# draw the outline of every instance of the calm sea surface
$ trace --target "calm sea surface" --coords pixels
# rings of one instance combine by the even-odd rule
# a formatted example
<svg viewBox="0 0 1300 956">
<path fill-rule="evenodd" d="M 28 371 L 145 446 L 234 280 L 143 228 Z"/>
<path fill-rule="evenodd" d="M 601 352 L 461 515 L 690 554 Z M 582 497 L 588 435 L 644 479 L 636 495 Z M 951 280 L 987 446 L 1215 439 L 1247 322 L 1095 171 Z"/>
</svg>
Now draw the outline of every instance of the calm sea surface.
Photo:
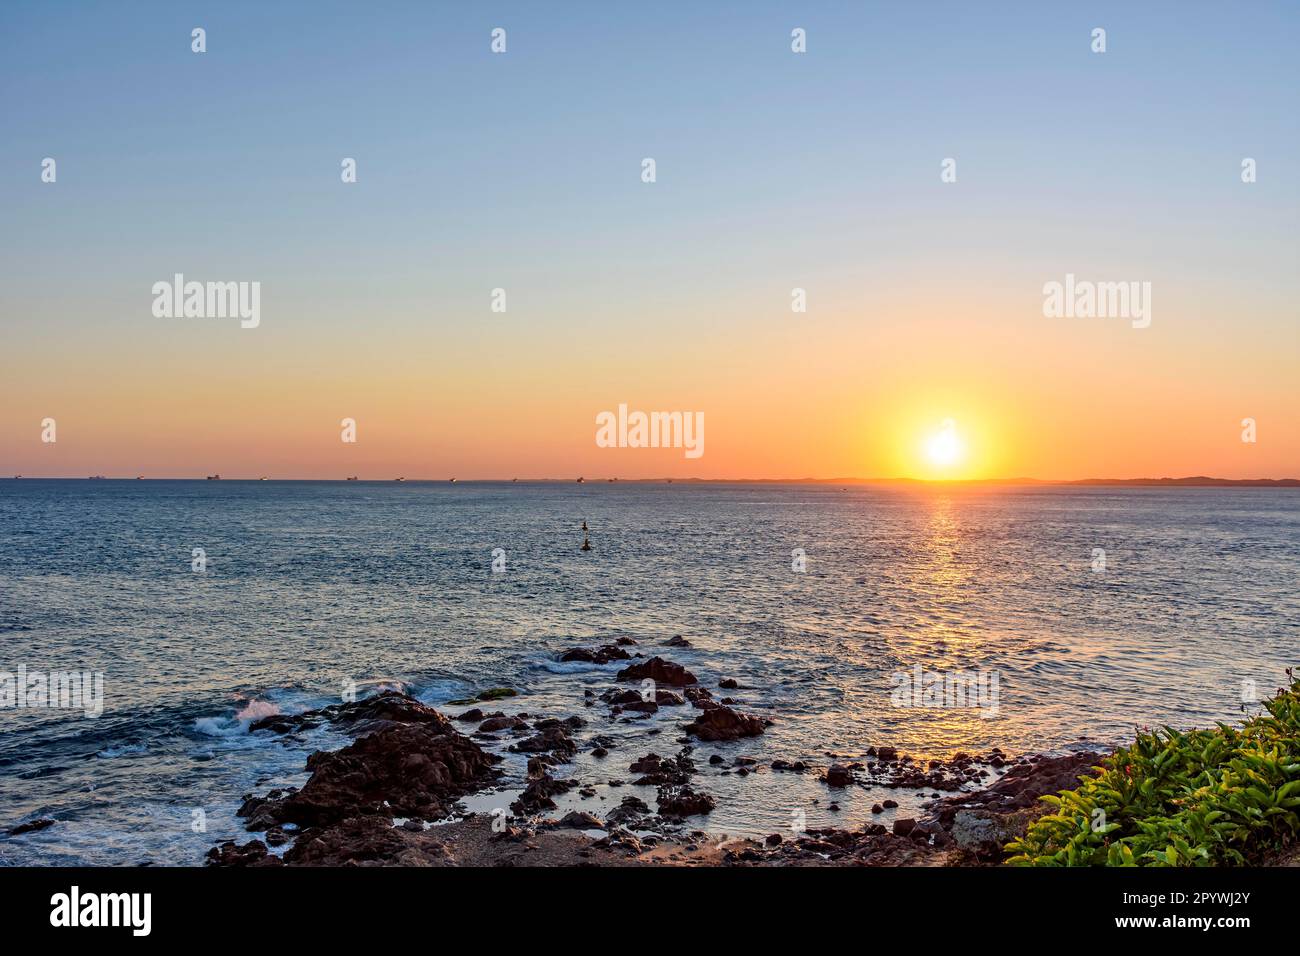
<svg viewBox="0 0 1300 956">
<path fill-rule="evenodd" d="M 809 826 L 859 823 L 883 794 L 849 789 L 830 812 L 828 792 L 812 775 L 721 776 L 705 764 L 711 752 L 828 764 L 827 750 L 849 755 L 886 742 L 920 757 L 999 747 L 1016 754 L 1119 741 L 1138 724 L 1188 727 L 1240 719 L 1243 681 L 1269 694 L 1300 659 L 1300 492 L 1282 489 L 1017 488 L 944 490 L 781 485 L 55 481 L 0 481 L 0 671 L 90 670 L 104 673 L 104 713 L 95 720 L 66 710 L 0 709 L 0 863 L 199 863 L 209 845 L 244 834 L 233 814 L 244 793 L 302 781 L 306 753 L 345 742 L 322 730 L 298 743 L 246 730 L 253 717 L 336 703 L 345 683 L 401 685 L 435 706 L 487 686 L 512 685 L 522 692 L 505 710 L 588 718 L 582 739 L 602 732 L 622 738 L 604 763 L 580 755 L 571 774 L 598 786 L 598 797 L 582 805 L 598 815 L 634 789 L 603 786 L 644 752 L 674 753 L 682 709 L 665 708 L 648 721 L 613 724 L 583 702 L 583 691 L 609 688 L 616 668 L 556 663 L 559 651 L 629 637 L 652 647 L 680 633 L 692 649 L 637 647 L 684 663 L 708 685 L 734 676 L 745 708 L 776 721 L 763 737 L 741 743 L 699 745 L 697 785 L 719 801 L 705 828 L 760 835 L 789 826 L 792 810 L 804 809 Z M 893 707 L 891 674 L 915 668 L 998 672 L 998 712 Z M 469 801 L 476 810 L 507 804 L 524 768 L 513 756 L 504 766 L 506 791 Z M 10 827 L 46 815 L 60 822 L 39 832 L 7 837 Z M 207 553 L 206 573 L 191 570 L 196 547 Z M 808 555 L 805 574 L 791 570 L 797 547 Z M 505 551 L 505 573 L 490 570 L 496 548 Z M 1105 550 L 1105 573 L 1092 570 L 1096 548 Z M 584 519 L 595 550 L 580 552 Z"/>
</svg>

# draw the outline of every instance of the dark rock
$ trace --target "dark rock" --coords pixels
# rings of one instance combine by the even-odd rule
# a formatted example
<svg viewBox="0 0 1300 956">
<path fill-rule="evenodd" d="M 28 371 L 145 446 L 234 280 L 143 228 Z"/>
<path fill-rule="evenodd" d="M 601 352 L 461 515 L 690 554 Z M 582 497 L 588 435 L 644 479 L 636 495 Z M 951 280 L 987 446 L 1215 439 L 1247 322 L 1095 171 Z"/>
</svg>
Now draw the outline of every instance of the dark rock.
<svg viewBox="0 0 1300 956">
<path fill-rule="evenodd" d="M 205 858 L 206 865 L 224 867 L 267 866 L 282 866 L 283 862 L 279 857 L 269 854 L 266 844 L 259 840 L 254 840 L 242 846 L 238 846 L 232 841 L 227 841 L 209 850 Z"/>
<path fill-rule="evenodd" d="M 598 664 L 606 664 L 616 660 L 630 660 L 630 655 L 615 643 L 592 650 L 581 648 L 573 648 L 561 654 L 559 658 L 560 662 L 584 662 Z"/>
<path fill-rule="evenodd" d="M 306 762 L 311 775 L 304 787 L 282 798 L 253 799 L 240 808 L 251 830 L 266 830 L 272 825 L 290 823 L 303 827 L 327 826 L 355 816 L 419 816 L 428 820 L 447 816 L 456 798 L 484 787 L 498 775 L 493 766 L 501 760 L 456 731 L 444 717 L 431 711 L 436 720 L 423 715 L 417 723 L 390 724 L 337 751 L 313 753 Z"/>
<path fill-rule="evenodd" d="M 651 753 L 638 759 L 631 764 L 629 768 L 630 772 L 635 773 L 651 773 L 659 770 L 662 760 L 657 754 Z"/>
<path fill-rule="evenodd" d="M 618 672 L 616 678 L 619 682 L 638 681 L 648 679 L 667 686 L 684 686 L 696 684 L 697 680 L 693 674 L 680 665 L 657 657 L 653 657 L 645 661 L 634 664 Z"/>
<path fill-rule="evenodd" d="M 660 787 L 657 793 L 658 810 L 661 816 L 681 817 L 709 813 L 715 806 L 715 800 L 710 796 L 693 790 L 686 785 Z"/>
<path fill-rule="evenodd" d="M 521 796 L 511 803 L 511 810 L 521 816 L 528 816 L 543 810 L 556 808 L 552 796 L 562 794 L 577 786 L 577 780 L 555 780 L 547 774 L 529 782 Z"/>
<path fill-rule="evenodd" d="M 610 691 L 602 696 L 602 700 L 612 705 L 623 705 L 642 701 L 645 699 L 639 691 L 631 690 L 625 690 L 621 691 Z"/>
<path fill-rule="evenodd" d="M 845 767 L 839 764 L 834 764 L 826 771 L 825 781 L 828 786 L 840 788 L 850 785 L 853 781 L 852 773 Z"/>
<path fill-rule="evenodd" d="M 42 817 L 25 823 L 19 824 L 11 828 L 8 832 L 10 836 L 15 836 L 31 832 L 40 831 L 53 825 L 57 822 L 54 818 Z"/>
<path fill-rule="evenodd" d="M 569 757 L 576 753 L 577 747 L 573 740 L 558 726 L 551 726 L 530 737 L 511 745 L 510 751 L 526 753 L 542 753 L 546 752 L 557 753 Z"/>
<path fill-rule="evenodd" d="M 478 728 L 479 732 L 490 733 L 508 729 L 517 729 L 526 730 L 529 726 L 526 722 L 516 717 L 498 715 L 486 719 Z"/>
<path fill-rule="evenodd" d="M 377 817 L 368 816 L 351 818 L 333 826 L 306 831 L 284 855 L 285 863 L 300 866 L 313 866 L 374 865 L 380 863 L 400 863 L 407 844 L 401 831 L 390 826 L 388 822 Z"/>
<path fill-rule="evenodd" d="M 729 678 L 720 680 L 718 686 L 722 689 L 739 689 L 739 684 L 735 679 Z"/>
<path fill-rule="evenodd" d="M 556 824 L 561 828 L 584 829 L 604 829 L 605 824 L 593 815 L 587 812 L 574 810 L 568 813 Z"/>
<path fill-rule="evenodd" d="M 705 741 L 723 741 L 761 735 L 768 724 L 764 719 L 734 711 L 726 707 L 719 706 L 702 712 L 697 718 L 683 729 L 687 734 Z"/>
</svg>

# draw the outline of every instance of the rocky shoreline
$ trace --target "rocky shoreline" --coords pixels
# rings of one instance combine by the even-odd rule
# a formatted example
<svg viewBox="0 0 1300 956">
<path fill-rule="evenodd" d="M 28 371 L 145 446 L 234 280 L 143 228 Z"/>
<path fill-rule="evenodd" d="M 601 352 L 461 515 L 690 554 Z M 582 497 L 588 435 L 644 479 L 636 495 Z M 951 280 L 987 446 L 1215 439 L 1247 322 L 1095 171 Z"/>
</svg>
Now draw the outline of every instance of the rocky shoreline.
<svg viewBox="0 0 1300 956">
<path fill-rule="evenodd" d="M 681 664 L 628 649 L 636 642 L 626 639 L 597 648 L 571 648 L 558 661 L 623 665 L 605 693 L 585 692 L 589 717 L 542 715 L 493 709 L 516 695 L 508 687 L 486 691 L 450 717 L 396 690 L 298 715 L 275 715 L 252 723 L 249 733 L 292 735 L 326 724 L 355 738 L 340 750 L 314 752 L 308 759 L 305 785 L 246 796 L 238 812 L 249 832 L 263 835 L 246 843 L 225 842 L 209 850 L 207 863 L 216 866 L 445 865 L 986 865 L 1001 862 L 1004 846 L 1045 810 L 1038 797 L 1073 787 L 1105 756 L 1097 752 L 1010 757 L 999 750 L 922 762 L 883 744 L 853 755 L 826 752 L 827 764 L 714 754 L 702 759 L 697 746 L 761 736 L 774 721 L 750 713 L 724 692 L 742 690 L 736 679 L 722 679 L 718 698 Z M 702 779 L 711 773 L 747 777 L 755 773 L 815 774 L 836 811 L 836 797 L 850 787 L 915 790 L 931 797 L 918 815 L 849 829 L 791 827 L 764 840 L 710 837 L 706 817 L 717 805 Z M 583 749 L 616 773 L 607 786 L 655 787 L 654 804 L 629 794 L 600 818 L 582 809 L 559 814 L 555 798 L 565 794 L 594 795 L 592 785 L 566 775 L 565 767 Z M 638 720 L 663 708 L 681 709 L 680 736 L 655 752 L 618 754 L 615 736 L 600 732 L 599 720 Z M 466 812 L 460 800 L 497 787 L 502 757 L 484 748 L 491 741 L 527 761 L 527 779 L 516 800 L 490 813 Z M 887 798 L 872 807 L 873 816 L 899 806 Z M 664 646 L 690 646 L 684 638 L 674 638 Z"/>
</svg>

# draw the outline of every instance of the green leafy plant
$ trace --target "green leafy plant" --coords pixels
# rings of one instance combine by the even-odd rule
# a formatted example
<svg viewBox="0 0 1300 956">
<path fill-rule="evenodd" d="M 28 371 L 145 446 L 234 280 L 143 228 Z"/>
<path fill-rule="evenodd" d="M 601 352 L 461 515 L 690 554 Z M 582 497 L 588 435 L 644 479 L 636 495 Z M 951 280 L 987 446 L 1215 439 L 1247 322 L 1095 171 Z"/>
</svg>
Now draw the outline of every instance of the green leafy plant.
<svg viewBox="0 0 1300 956">
<path fill-rule="evenodd" d="M 1121 747 L 1103 761 L 1097 776 L 1085 779 L 1077 789 L 1041 798 L 1056 810 L 1032 823 L 1024 837 L 1007 845 L 1008 864 L 1028 866 L 1211 866 L 1248 864 L 1296 839 L 1300 831 L 1300 683 L 1288 668 L 1289 687 L 1263 703 L 1263 711 L 1239 728 L 1220 723 L 1213 729 L 1179 732 L 1171 728 L 1139 733 L 1131 746 Z"/>
</svg>

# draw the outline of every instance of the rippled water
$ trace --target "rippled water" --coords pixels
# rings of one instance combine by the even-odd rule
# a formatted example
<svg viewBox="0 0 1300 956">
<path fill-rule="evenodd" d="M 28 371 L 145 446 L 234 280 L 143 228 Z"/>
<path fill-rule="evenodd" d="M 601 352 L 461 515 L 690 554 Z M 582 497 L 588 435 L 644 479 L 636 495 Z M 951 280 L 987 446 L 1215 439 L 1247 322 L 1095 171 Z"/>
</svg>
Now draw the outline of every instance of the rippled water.
<svg viewBox="0 0 1300 956">
<path fill-rule="evenodd" d="M 600 785 L 649 749 L 672 754 L 683 712 L 666 708 L 649 721 L 609 724 L 602 708 L 583 708 L 583 689 L 606 690 L 616 668 L 556 664 L 560 650 L 630 637 L 647 646 L 684 634 L 695 647 L 659 650 L 710 683 L 735 676 L 746 709 L 773 717 L 774 727 L 755 741 L 699 746 L 697 785 L 719 800 L 704 826 L 715 832 L 767 833 L 788 825 L 792 809 L 805 809 L 809 825 L 859 823 L 882 794 L 849 789 L 832 814 L 827 790 L 810 775 L 722 776 L 705 764 L 712 752 L 828 763 L 827 750 L 851 755 L 885 742 L 922 757 L 999 747 L 1013 754 L 1121 739 L 1137 724 L 1191 726 L 1240 718 L 1244 680 L 1268 694 L 1300 658 L 1300 493 L 1282 489 L 1016 488 L 966 489 L 674 484 L 148 482 L 0 481 L 0 669 L 104 671 L 105 711 L 97 720 L 60 710 L 0 709 L 0 863 L 197 863 L 214 841 L 243 835 L 233 814 L 243 793 L 301 781 L 306 752 L 343 742 L 322 731 L 300 744 L 246 731 L 251 717 L 336 702 L 345 681 L 403 684 L 435 706 L 484 686 L 513 685 L 523 694 L 504 709 L 588 717 L 582 736 L 608 732 L 624 738 L 603 763 L 581 755 L 572 775 Z M 930 670 L 983 669 L 999 673 L 998 711 L 892 707 L 892 673 L 919 665 Z M 4 837 L 13 825 L 44 815 L 60 822 L 40 832 Z M 601 787 L 588 808 L 599 814 L 629 792 Z M 472 800 L 477 809 L 509 803 L 509 791 Z M 505 573 L 490 572 L 494 548 L 505 549 Z M 190 569 L 195 547 L 208 555 L 205 574 Z M 511 758 L 505 786 L 518 783 L 523 764 Z M 806 573 L 791 570 L 795 548 L 807 553 Z M 1106 572 L 1092 571 L 1095 548 L 1105 549 Z M 579 552 L 586 519 L 594 551 Z"/>
</svg>

